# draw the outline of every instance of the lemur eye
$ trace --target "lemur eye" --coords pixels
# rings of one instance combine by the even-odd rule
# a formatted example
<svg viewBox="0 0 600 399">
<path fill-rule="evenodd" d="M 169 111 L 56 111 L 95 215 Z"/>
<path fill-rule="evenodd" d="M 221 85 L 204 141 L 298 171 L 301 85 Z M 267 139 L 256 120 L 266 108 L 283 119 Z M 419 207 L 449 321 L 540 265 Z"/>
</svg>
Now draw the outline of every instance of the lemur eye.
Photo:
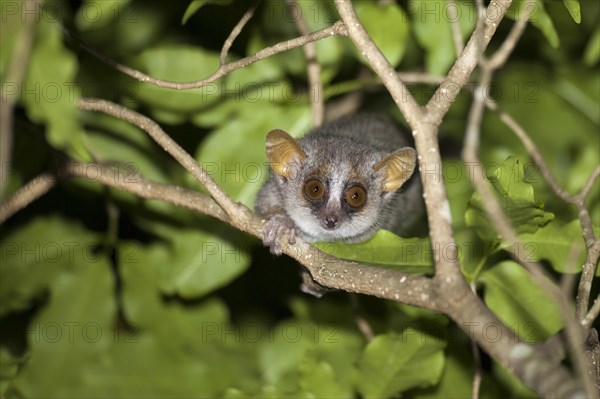
<svg viewBox="0 0 600 399">
<path fill-rule="evenodd" d="M 367 194 L 364 188 L 360 186 L 353 186 L 346 191 L 345 198 L 346 203 L 353 209 L 357 209 L 363 206 L 367 199 Z"/>
<path fill-rule="evenodd" d="M 312 179 L 305 183 L 304 188 L 304 192 L 307 198 L 314 201 L 322 199 L 325 195 L 325 188 L 322 182 L 316 179 Z"/>
</svg>

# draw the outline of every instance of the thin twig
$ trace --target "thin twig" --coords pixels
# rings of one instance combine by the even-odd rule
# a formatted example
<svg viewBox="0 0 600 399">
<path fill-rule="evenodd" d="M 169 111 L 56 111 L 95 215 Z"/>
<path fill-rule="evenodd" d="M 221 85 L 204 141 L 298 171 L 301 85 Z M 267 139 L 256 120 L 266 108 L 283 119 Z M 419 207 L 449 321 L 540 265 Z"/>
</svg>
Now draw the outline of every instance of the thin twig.
<svg viewBox="0 0 600 399">
<path fill-rule="evenodd" d="M 0 204 L 0 224 L 2 224 L 8 219 L 20 210 L 26 207 L 33 202 L 52 189 L 56 183 L 56 179 L 52 173 L 42 173 L 20 188 L 10 197 Z"/>
<path fill-rule="evenodd" d="M 348 294 L 352 310 L 357 327 L 359 331 L 368 342 L 372 341 L 375 336 L 375 334 L 370 324 L 366 319 L 357 295 L 353 293 Z"/>
<path fill-rule="evenodd" d="M 133 176 L 123 174 L 117 169 L 98 164 L 84 164 L 74 161 L 70 161 L 63 166 L 58 174 L 63 178 L 82 178 L 88 181 L 119 189 L 136 195 L 142 198 L 161 201 L 195 211 L 199 213 L 211 216 L 228 223 L 230 219 L 220 206 L 209 196 L 200 192 L 149 180 L 138 174 Z"/>
<path fill-rule="evenodd" d="M 323 85 L 321 79 L 321 67 L 317 58 L 317 54 L 316 43 L 312 42 L 306 44 L 302 47 L 307 63 L 307 70 L 309 86 L 308 90 L 312 113 L 312 123 L 313 127 L 318 127 L 323 123 L 325 114 Z M 301 13 L 294 21 L 299 32 L 304 36 L 310 33 L 309 27 Z M 286 0 L 289 7 L 299 7 L 295 0 Z"/>
<path fill-rule="evenodd" d="M 450 24 L 454 45 L 456 56 L 458 57 L 464 48 L 464 44 L 460 25 L 460 21 L 458 15 L 458 5 L 456 0 L 447 0 L 448 5 L 447 9 L 448 19 L 450 20 Z"/>
<path fill-rule="evenodd" d="M 584 186 L 580 192 L 576 197 L 577 200 L 581 201 L 585 200 L 585 199 L 591 190 L 596 180 L 600 175 L 600 166 L 597 166 L 590 176 L 588 178 Z"/>
<path fill-rule="evenodd" d="M 311 42 L 338 35 L 341 36 L 346 36 L 346 29 L 343 23 L 339 21 L 330 27 L 322 29 L 313 33 L 276 44 L 261 50 L 250 56 L 222 65 L 211 75 L 203 79 L 191 82 L 176 82 L 158 79 L 150 76 L 130 67 L 121 64 L 111 59 L 106 57 L 94 49 L 83 43 L 79 43 L 80 47 L 86 50 L 103 62 L 121 72 L 141 82 L 152 84 L 158 87 L 179 90 L 186 90 L 199 88 L 207 84 L 212 83 L 231 72 L 245 67 L 270 56 L 295 48 L 299 47 Z"/>
<path fill-rule="evenodd" d="M 19 96 L 21 85 L 25 75 L 33 43 L 34 29 L 41 7 L 41 0 L 28 0 L 22 7 L 27 10 L 34 10 L 31 13 L 27 12 L 22 15 L 23 21 L 22 27 L 17 33 L 9 64 L 2 83 L 2 90 L 0 106 L 0 199 L 4 199 L 6 185 L 12 168 L 13 124 L 13 110 Z M 15 93 L 6 94 L 5 89 L 6 84 L 13 85 L 17 88 Z"/>
<path fill-rule="evenodd" d="M 158 144 L 176 160 L 187 170 L 207 189 L 210 194 L 229 216 L 241 211 L 242 205 L 235 203 L 204 169 L 156 123 L 151 119 L 127 108 L 121 105 L 104 100 L 89 98 L 81 98 L 78 104 L 81 109 L 101 112 L 129 122 L 147 132 L 152 139 Z"/>
<path fill-rule="evenodd" d="M 244 14 L 240 20 L 232 30 L 224 43 L 220 53 L 220 66 L 223 67 L 227 63 L 227 59 L 228 53 L 235 40 L 239 35 L 248 21 L 252 18 L 257 7 L 259 3 L 259 0 L 257 0 Z"/>
</svg>

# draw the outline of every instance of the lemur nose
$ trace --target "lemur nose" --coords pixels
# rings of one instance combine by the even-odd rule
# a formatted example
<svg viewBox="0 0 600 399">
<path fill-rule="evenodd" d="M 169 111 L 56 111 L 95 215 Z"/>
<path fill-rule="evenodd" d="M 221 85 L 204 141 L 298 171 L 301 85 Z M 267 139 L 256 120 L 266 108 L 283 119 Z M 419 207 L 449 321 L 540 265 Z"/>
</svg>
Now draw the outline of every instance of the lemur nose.
<svg viewBox="0 0 600 399">
<path fill-rule="evenodd" d="M 328 229 L 332 229 L 336 227 L 338 222 L 338 217 L 334 214 L 330 214 L 332 215 L 328 215 L 324 218 L 324 222 L 326 226 Z"/>
</svg>

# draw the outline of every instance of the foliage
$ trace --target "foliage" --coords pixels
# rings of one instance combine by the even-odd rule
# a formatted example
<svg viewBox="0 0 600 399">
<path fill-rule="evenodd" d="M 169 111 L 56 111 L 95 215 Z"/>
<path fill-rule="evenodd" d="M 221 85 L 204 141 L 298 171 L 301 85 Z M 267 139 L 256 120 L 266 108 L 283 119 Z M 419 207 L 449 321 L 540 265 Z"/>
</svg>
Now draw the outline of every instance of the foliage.
<svg viewBox="0 0 600 399">
<path fill-rule="evenodd" d="M 360 298 L 364 313 L 377 336 L 368 343 L 358 331 L 348 297 L 336 292 L 319 299 L 308 298 L 298 290 L 297 264 L 283 258 L 272 258 L 258 242 L 218 221 L 167 204 L 149 201 L 76 179 L 66 179 L 52 192 L 6 223 L 1 233 L 0 298 L 0 393 L 1 397 L 260 397 L 455 397 L 468 397 L 474 369 L 466 336 L 444 317 L 422 310 L 370 298 Z M 306 81 L 306 61 L 300 48 L 256 62 L 196 91 L 168 90 L 127 78 L 78 47 L 79 39 L 104 54 L 158 78 L 182 82 L 206 78 L 218 67 L 220 46 L 249 5 L 243 1 L 194 0 L 190 2 L 104 1 L 48 1 L 39 15 L 30 61 L 22 85 L 8 80 L 8 67 L 26 8 L 21 1 L 3 11 L 0 70 L 4 93 L 18 97 L 13 158 L 8 189 L 11 193 L 35 175 L 53 166 L 61 153 L 84 162 L 92 160 L 119 164 L 129 174 L 198 190 L 203 189 L 141 131 L 111 117 L 77 111 L 76 101 L 82 96 L 107 98 L 150 115 L 203 165 L 234 199 L 251 207 L 268 171 L 264 156 L 264 134 L 275 127 L 299 136 L 310 128 L 311 85 Z M 498 74 L 491 91 L 501 107 L 521 123 L 535 141 L 560 183 L 570 192 L 578 192 L 599 160 L 599 4 L 591 1 L 537 2 L 533 22 L 508 65 Z M 521 267 L 509 259 L 513 247 L 499 239 L 471 185 L 471 165 L 463 165 L 449 149 L 443 166 L 463 273 L 476 283 L 487 305 L 525 340 L 536 342 L 555 334 L 563 326 L 557 308 Z M 532 257 L 558 276 L 581 271 L 582 255 L 573 261 L 573 243 L 582 241 L 577 213 L 555 197 L 520 143 L 494 113 L 484 119 L 481 152 L 489 182 Z M 357 2 L 357 13 L 391 62 L 401 71 L 425 70 L 438 75 L 447 72 L 455 58 L 446 1 Z M 228 60 L 240 59 L 267 46 L 298 36 L 293 18 L 304 16 L 312 31 L 328 26 L 338 18 L 330 2 L 301 1 L 294 12 L 275 2 L 263 2 L 232 47 Z M 431 274 L 431 243 L 424 237 L 401 238 L 382 230 L 368 243 L 349 245 L 322 242 L 319 247 L 340 257 L 409 272 Z M 398 114 L 385 92 L 367 90 L 361 55 L 344 39 L 335 36 L 316 43 L 326 95 L 334 100 L 344 87 L 365 92 L 364 108 Z M 484 367 L 482 398 L 524 394 L 505 371 L 496 365 Z M 452 149 L 461 146 L 469 97 L 464 93 L 450 111 L 441 137 Z M 475 25 L 473 1 L 459 1 L 461 31 L 466 39 Z M 600 191 L 597 183 L 587 201 L 596 228 L 600 223 Z M 490 46 L 496 48 L 509 31 L 512 21 L 504 22 Z M 432 87 L 417 85 L 410 89 L 419 98 L 428 99 Z M 525 1 L 515 1 L 509 15 L 516 18 Z"/>
</svg>

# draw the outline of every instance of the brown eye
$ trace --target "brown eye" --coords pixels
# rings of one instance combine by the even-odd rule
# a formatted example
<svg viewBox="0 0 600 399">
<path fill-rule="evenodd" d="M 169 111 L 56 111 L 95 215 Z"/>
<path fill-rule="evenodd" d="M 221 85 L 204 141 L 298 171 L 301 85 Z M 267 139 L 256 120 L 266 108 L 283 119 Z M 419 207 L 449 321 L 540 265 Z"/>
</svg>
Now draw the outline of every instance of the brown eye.
<svg viewBox="0 0 600 399">
<path fill-rule="evenodd" d="M 364 188 L 360 186 L 354 186 L 346 191 L 345 200 L 348 205 L 352 208 L 357 209 L 361 207 L 365 204 L 367 198 L 367 194 Z"/>
<path fill-rule="evenodd" d="M 323 184 L 320 180 L 313 179 L 305 183 L 304 188 L 304 193 L 309 199 L 314 201 L 319 200 L 323 198 L 325 194 L 325 189 Z"/>
</svg>

